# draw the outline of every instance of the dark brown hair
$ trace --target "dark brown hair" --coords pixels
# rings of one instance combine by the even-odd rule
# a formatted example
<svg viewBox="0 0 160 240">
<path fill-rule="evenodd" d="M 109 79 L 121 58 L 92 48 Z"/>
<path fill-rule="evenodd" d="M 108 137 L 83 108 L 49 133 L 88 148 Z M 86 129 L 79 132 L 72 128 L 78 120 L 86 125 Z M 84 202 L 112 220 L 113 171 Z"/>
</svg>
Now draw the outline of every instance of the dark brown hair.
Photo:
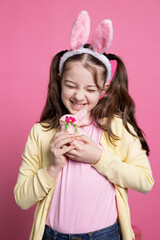
<svg viewBox="0 0 160 240">
<path fill-rule="evenodd" d="M 111 123 L 116 114 L 118 116 L 121 118 L 126 129 L 131 135 L 138 137 L 142 145 L 142 149 L 146 150 L 147 155 L 149 155 L 149 148 L 142 131 L 138 126 L 135 117 L 135 106 L 133 101 L 128 92 L 128 78 L 125 66 L 121 58 L 115 55 L 112 55 L 112 60 L 116 60 L 117 63 L 117 67 L 112 80 L 105 96 L 99 100 L 98 104 L 94 108 L 91 113 L 95 120 L 97 126 L 103 130 L 107 131 L 108 137 L 111 143 L 114 141 L 119 140 L 119 136 L 116 136 L 112 131 L 111 127 Z M 59 124 L 59 120 L 61 116 L 68 113 L 68 111 L 64 105 L 61 99 L 61 81 L 58 70 L 60 59 L 67 50 L 58 53 L 53 59 L 51 64 L 50 71 L 50 78 L 48 88 L 47 100 L 40 118 L 40 124 L 48 123 L 46 128 L 51 129 L 57 127 Z M 68 58 L 64 64 L 62 74 L 68 69 L 73 62 L 78 61 L 93 74 L 95 83 L 99 89 L 98 82 L 97 66 L 102 68 L 101 74 L 105 84 L 107 73 L 106 67 L 104 65 L 101 61 L 89 54 L 83 53 Z M 101 125 L 98 120 L 105 117 L 107 118 L 106 124 Z M 128 123 L 132 125 L 137 135 L 132 132 L 128 126 Z M 92 48 L 92 46 L 86 43 L 85 47 Z M 103 54 L 107 57 L 107 54 Z"/>
</svg>

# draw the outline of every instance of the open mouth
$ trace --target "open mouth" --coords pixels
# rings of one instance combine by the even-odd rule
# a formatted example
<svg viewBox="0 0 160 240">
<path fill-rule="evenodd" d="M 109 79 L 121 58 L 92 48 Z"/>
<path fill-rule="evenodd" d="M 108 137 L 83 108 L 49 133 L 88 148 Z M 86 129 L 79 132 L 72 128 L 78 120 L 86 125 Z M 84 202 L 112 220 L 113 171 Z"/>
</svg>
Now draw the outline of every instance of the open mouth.
<svg viewBox="0 0 160 240">
<path fill-rule="evenodd" d="M 83 108 L 86 104 L 87 103 L 83 103 L 79 104 L 81 103 L 76 103 L 72 101 L 71 102 L 73 107 L 78 108 Z"/>
</svg>

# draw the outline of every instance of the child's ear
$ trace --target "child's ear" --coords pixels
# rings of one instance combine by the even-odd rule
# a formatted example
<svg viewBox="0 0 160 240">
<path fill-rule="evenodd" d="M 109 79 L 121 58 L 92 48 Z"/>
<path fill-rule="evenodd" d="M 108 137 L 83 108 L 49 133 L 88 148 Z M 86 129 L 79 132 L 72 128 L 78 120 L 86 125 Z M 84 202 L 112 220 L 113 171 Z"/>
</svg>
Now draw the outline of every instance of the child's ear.
<svg viewBox="0 0 160 240">
<path fill-rule="evenodd" d="M 110 83 L 106 83 L 103 88 L 103 92 L 104 90 L 106 92 L 110 85 Z"/>
<path fill-rule="evenodd" d="M 110 83 L 106 83 L 103 88 L 102 93 L 101 91 L 101 95 L 99 99 L 103 98 L 105 96 L 106 92 L 110 85 Z"/>
<path fill-rule="evenodd" d="M 62 79 L 60 72 L 58 75 L 59 80 L 61 81 Z"/>
</svg>

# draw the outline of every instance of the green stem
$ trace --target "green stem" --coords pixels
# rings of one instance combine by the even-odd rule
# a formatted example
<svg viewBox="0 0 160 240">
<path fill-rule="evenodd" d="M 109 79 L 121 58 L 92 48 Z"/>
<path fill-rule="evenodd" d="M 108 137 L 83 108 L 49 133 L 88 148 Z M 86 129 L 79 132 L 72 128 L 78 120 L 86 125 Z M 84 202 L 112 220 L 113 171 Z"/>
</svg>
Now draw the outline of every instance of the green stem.
<svg viewBox="0 0 160 240">
<path fill-rule="evenodd" d="M 65 131 L 67 131 L 68 126 L 68 122 L 66 122 L 65 127 Z"/>
</svg>

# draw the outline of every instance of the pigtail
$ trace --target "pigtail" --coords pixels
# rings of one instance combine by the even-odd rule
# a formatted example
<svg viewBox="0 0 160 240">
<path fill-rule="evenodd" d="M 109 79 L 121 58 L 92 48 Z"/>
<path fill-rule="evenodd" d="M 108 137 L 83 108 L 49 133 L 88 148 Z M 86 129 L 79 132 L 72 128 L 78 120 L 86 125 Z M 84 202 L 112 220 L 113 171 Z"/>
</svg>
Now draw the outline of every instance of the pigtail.
<svg viewBox="0 0 160 240">
<path fill-rule="evenodd" d="M 67 51 L 62 51 L 57 54 L 56 54 L 51 63 L 50 70 L 50 78 L 48 86 L 48 90 L 47 99 L 43 110 L 41 115 L 40 122 L 41 123 L 48 123 L 48 124 L 46 128 L 52 129 L 51 128 L 57 127 L 59 123 L 59 119 L 62 115 L 66 113 L 66 110 L 61 100 L 61 83 L 58 69 L 60 60 L 64 53 L 68 51 L 66 50 Z"/>
<path fill-rule="evenodd" d="M 101 99 L 100 99 L 99 103 L 93 112 L 93 115 L 96 116 L 96 123 L 100 128 L 100 124 L 98 122 L 98 118 L 102 118 L 107 117 L 106 125 L 101 127 L 102 129 L 107 131 L 109 139 L 112 142 L 119 139 L 119 137 L 115 135 L 112 131 L 111 126 L 112 119 L 113 119 L 115 115 L 117 115 L 121 117 L 124 125 L 127 131 L 132 135 L 139 138 L 140 141 L 142 146 L 142 149 L 146 150 L 147 155 L 149 155 L 149 148 L 147 143 L 143 135 L 144 134 L 140 128 L 139 128 L 135 118 L 135 106 L 134 102 L 128 92 L 128 78 L 126 69 L 124 64 L 120 57 L 119 57 L 115 55 L 109 55 L 103 54 L 107 57 L 112 60 L 116 60 L 117 62 L 117 67 L 115 73 L 105 96 Z M 128 126 L 128 123 L 132 125 L 137 135 L 137 136 L 132 132 Z"/>
</svg>

